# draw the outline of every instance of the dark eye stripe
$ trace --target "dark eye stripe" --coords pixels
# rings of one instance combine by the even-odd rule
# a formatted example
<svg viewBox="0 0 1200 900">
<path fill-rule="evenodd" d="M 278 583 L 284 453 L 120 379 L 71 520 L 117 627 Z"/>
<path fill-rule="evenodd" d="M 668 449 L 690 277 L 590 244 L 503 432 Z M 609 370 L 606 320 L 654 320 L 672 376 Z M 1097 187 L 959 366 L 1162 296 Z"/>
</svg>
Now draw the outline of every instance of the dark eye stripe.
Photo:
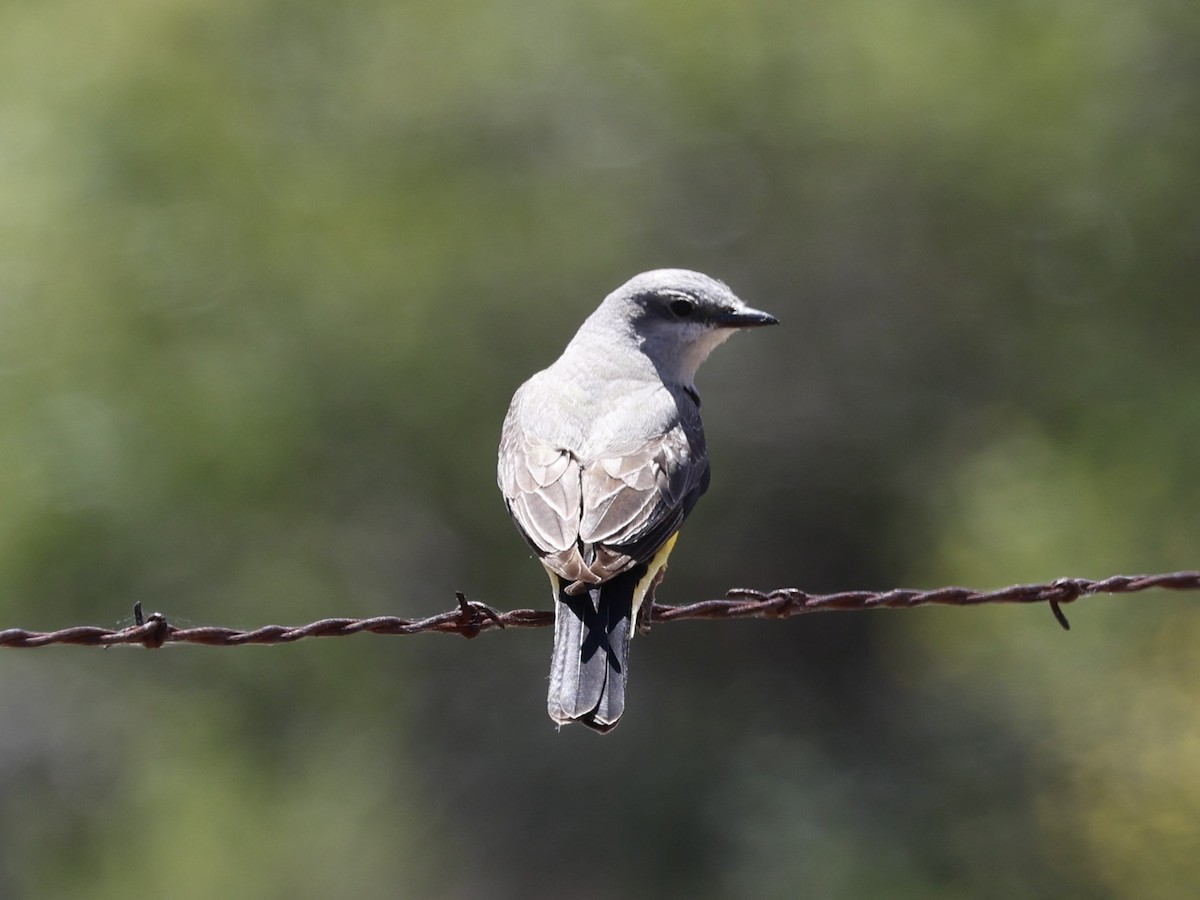
<svg viewBox="0 0 1200 900">
<path fill-rule="evenodd" d="M 686 317 L 691 315 L 694 310 L 694 305 L 691 301 L 684 299 L 677 299 L 672 301 L 669 305 L 671 312 L 680 317 Z"/>
</svg>

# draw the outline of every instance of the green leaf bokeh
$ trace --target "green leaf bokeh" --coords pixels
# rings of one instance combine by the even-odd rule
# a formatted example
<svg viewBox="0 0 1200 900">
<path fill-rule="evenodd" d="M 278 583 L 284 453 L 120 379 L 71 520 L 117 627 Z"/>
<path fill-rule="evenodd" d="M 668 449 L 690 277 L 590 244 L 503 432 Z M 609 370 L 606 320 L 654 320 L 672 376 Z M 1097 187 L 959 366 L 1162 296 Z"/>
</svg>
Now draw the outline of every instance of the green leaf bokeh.
<svg viewBox="0 0 1200 900">
<path fill-rule="evenodd" d="M 492 476 L 499 425 L 514 387 L 553 358 L 605 292 L 644 268 L 687 265 L 722 278 L 784 326 L 731 341 L 699 375 L 715 477 L 678 547 L 660 599 L 684 603 L 741 585 L 816 590 L 1006 583 L 1198 566 L 1200 14 L 1189 2 L 1018 2 L 616 3 L 15 0 L 0 8 L 0 628 L 119 623 L 137 600 L 180 624 L 298 623 L 329 615 L 426 615 L 451 607 L 454 589 L 503 607 L 548 605 L 544 578 L 506 519 Z M 0 653 L 0 897 L 113 897 L 1180 897 L 1200 892 L 1200 625 L 1195 598 L 1159 594 L 1078 603 L 1064 635 L 1045 609 L 929 610 L 664 626 L 635 641 L 629 715 L 609 738 L 553 729 L 543 713 L 549 632 L 314 641 L 276 649 L 48 650 Z"/>
</svg>

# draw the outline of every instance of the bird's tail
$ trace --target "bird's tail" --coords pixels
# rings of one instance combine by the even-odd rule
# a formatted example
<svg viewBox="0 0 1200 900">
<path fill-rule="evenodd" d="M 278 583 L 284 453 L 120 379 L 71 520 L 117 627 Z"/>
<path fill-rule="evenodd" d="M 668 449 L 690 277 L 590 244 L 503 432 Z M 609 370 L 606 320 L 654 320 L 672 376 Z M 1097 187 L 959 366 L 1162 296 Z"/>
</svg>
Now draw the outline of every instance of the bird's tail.
<svg viewBox="0 0 1200 900">
<path fill-rule="evenodd" d="M 644 564 L 576 596 L 566 593 L 567 584 L 556 577 L 555 634 L 548 695 L 548 711 L 551 718 L 562 725 L 576 720 L 599 732 L 606 732 L 614 728 L 624 710 L 629 644 L 633 629 L 634 599 L 646 570 Z"/>
</svg>

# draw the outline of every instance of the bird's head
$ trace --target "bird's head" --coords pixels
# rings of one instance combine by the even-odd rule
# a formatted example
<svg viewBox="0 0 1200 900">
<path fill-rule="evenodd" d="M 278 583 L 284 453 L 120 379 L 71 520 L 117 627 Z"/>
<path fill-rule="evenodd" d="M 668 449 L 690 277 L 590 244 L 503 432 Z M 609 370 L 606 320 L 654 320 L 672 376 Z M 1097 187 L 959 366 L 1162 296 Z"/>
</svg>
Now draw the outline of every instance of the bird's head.
<svg viewBox="0 0 1200 900">
<path fill-rule="evenodd" d="M 691 386 L 698 368 L 713 350 L 739 329 L 778 324 L 776 317 L 746 305 L 722 282 L 697 272 L 679 269 L 660 269 L 639 274 L 608 296 L 601 308 L 632 337 L 657 368 L 665 381 Z"/>
</svg>

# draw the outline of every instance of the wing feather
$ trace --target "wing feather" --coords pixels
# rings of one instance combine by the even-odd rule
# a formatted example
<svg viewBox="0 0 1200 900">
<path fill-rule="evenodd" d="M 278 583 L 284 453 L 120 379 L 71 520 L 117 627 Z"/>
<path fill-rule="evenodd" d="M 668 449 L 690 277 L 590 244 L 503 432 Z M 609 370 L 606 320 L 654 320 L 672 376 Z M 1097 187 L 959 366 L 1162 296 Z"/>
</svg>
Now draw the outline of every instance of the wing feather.
<svg viewBox="0 0 1200 900">
<path fill-rule="evenodd" d="M 516 420 L 517 402 L 505 423 L 497 478 L 510 512 L 528 542 L 551 570 L 568 581 L 584 584 L 599 584 L 638 564 L 649 561 L 680 526 L 708 485 L 708 462 L 700 427 L 686 428 L 680 421 L 660 436 L 613 448 L 599 457 L 582 462 L 569 448 L 532 437 Z"/>
</svg>

